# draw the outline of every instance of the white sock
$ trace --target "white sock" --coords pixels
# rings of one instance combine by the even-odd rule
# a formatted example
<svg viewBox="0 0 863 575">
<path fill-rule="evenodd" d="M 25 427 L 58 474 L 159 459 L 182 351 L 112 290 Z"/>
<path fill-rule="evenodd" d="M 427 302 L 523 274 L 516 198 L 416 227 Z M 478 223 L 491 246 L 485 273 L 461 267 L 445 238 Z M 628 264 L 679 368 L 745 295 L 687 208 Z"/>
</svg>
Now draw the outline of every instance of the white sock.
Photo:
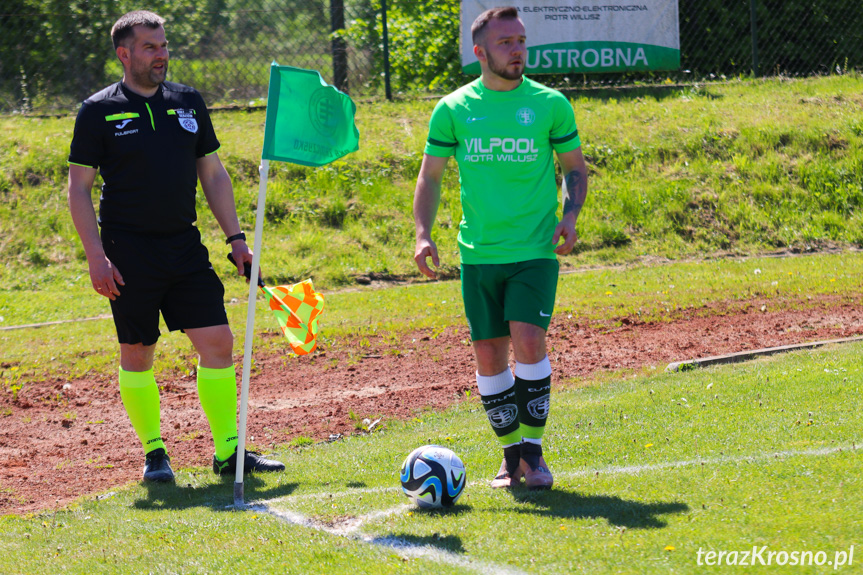
<svg viewBox="0 0 863 575">
<path fill-rule="evenodd" d="M 552 372 L 550 362 L 547 355 L 539 362 L 534 364 L 525 364 L 517 362 L 515 368 L 515 377 L 529 381 L 535 381 L 543 379 L 550 376 Z"/>
<path fill-rule="evenodd" d="M 494 376 L 482 376 L 477 371 L 476 376 L 478 390 L 481 396 L 495 395 L 503 392 L 514 386 L 514 378 L 512 373 L 509 368 Z"/>
</svg>

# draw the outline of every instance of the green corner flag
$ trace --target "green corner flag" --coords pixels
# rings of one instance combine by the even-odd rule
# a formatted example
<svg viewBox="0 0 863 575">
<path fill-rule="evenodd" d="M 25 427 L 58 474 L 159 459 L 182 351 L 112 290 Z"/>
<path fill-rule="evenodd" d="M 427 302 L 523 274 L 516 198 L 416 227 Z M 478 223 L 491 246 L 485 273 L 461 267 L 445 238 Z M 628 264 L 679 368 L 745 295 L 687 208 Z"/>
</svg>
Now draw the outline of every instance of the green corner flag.
<svg viewBox="0 0 863 575">
<path fill-rule="evenodd" d="M 354 123 L 355 105 L 347 95 L 325 83 L 319 72 L 287 66 L 280 66 L 273 61 L 270 74 L 262 159 L 287 162 L 309 166 L 321 166 L 357 150 L 359 146 L 359 132 Z"/>
<path fill-rule="evenodd" d="M 282 66 L 273 61 L 270 73 L 265 128 L 255 226 L 254 253 L 249 277 L 259 277 L 267 185 L 270 161 L 288 162 L 313 167 L 323 166 L 359 149 L 359 133 L 354 122 L 356 106 L 346 94 L 325 83 L 318 71 Z M 243 363 L 234 490 L 234 502 L 237 507 L 244 507 L 244 485 L 246 428 L 256 301 L 256 282 L 249 282 L 248 308 Z M 314 336 L 317 331 L 316 320 L 282 299 L 280 303 L 288 304 L 279 308 L 287 316 L 293 315 L 294 325 L 288 320 L 282 325 L 289 340 L 293 337 L 302 348 L 294 353 L 308 353 L 314 349 Z M 305 306 L 304 310 L 320 313 L 324 302 L 313 290 L 311 279 L 296 285 L 285 291 L 293 291 L 300 286 L 304 295 L 297 305 Z M 306 325 L 305 331 L 299 336 L 289 330 Z"/>
</svg>

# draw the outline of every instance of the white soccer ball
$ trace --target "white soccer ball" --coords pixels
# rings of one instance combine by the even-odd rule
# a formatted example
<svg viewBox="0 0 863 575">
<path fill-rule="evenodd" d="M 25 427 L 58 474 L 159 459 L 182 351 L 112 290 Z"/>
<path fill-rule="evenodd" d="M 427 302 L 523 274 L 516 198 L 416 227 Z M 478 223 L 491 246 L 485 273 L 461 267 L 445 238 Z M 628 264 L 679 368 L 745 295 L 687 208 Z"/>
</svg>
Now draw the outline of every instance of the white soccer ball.
<svg viewBox="0 0 863 575">
<path fill-rule="evenodd" d="M 426 445 L 413 450 L 405 460 L 401 469 L 401 483 L 405 495 L 421 508 L 436 508 L 453 506 L 462 494 L 466 485 L 466 469 L 460 458 L 448 448 L 435 445 Z"/>
</svg>

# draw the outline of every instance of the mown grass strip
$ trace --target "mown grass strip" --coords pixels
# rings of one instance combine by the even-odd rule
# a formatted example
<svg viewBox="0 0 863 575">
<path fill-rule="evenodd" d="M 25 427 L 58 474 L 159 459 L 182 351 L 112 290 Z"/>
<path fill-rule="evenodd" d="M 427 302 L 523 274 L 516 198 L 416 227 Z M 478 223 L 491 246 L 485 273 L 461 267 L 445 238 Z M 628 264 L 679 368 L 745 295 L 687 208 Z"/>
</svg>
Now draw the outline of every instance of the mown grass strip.
<svg viewBox="0 0 863 575">
<path fill-rule="evenodd" d="M 499 465 L 499 449 L 477 401 L 464 401 L 443 413 L 421 412 L 411 421 L 390 423 L 380 433 L 281 452 L 289 471 L 283 475 L 251 476 L 246 484 L 247 499 L 349 536 L 282 521 L 257 511 L 231 512 L 231 480 L 220 481 L 207 470 L 180 469 L 177 486 L 127 486 L 99 499 L 89 498 L 63 510 L 29 516 L 0 518 L 0 553 L 17 557 L 22 571 L 39 574 L 56 571 L 60 565 L 71 572 L 151 569 L 164 564 L 163 572 L 261 569 L 292 573 L 320 570 L 337 575 L 362 569 L 377 573 L 461 572 L 490 564 L 520 572 L 645 573 L 697 570 L 698 552 L 767 547 L 771 551 L 847 552 L 858 534 L 854 494 L 859 490 L 863 467 L 858 445 L 861 418 L 856 399 L 863 384 L 863 345 L 852 344 L 692 372 L 623 379 L 554 392 L 545 446 L 557 483 L 550 493 L 492 491 L 484 485 Z M 398 468 L 407 451 L 422 443 L 440 443 L 456 450 L 465 462 L 471 484 L 457 506 L 449 511 L 426 512 L 402 507 L 406 501 L 398 489 Z M 408 557 L 366 541 L 404 541 L 433 552 Z"/>
<path fill-rule="evenodd" d="M 648 257 L 679 258 L 711 254 L 754 254 L 780 249 L 802 251 L 863 245 L 863 124 L 860 119 L 863 80 L 858 74 L 807 79 L 742 81 L 701 86 L 570 93 L 591 173 L 590 193 L 579 223 L 580 242 L 575 255 L 563 259 L 564 267 L 631 262 Z M 359 106 L 360 151 L 319 170 L 279 163 L 271 168 L 262 252 L 264 269 L 274 284 L 314 278 L 319 288 L 333 289 L 373 275 L 419 277 L 412 260 L 414 236 L 411 202 L 433 101 L 369 102 Z M 0 117 L 0 248 L 14 256 L 0 271 L 0 283 L 7 289 L 31 290 L 86 280 L 86 264 L 65 203 L 66 160 L 74 119 Z M 241 224 L 253 230 L 264 111 L 215 112 L 213 119 L 223 145 L 219 153 L 233 178 Z M 461 218 L 457 168 L 448 169 L 435 233 L 446 275 L 457 276 L 456 230 Z M 199 225 L 219 271 L 224 271 L 222 235 L 201 194 L 198 198 Z"/>
</svg>

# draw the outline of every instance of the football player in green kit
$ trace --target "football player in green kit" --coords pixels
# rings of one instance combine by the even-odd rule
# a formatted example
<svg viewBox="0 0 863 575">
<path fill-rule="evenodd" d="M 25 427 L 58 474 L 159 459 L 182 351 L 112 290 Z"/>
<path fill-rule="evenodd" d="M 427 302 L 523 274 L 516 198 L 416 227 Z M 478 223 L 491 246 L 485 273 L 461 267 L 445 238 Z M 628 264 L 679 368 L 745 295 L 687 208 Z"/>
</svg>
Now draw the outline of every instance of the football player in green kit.
<svg viewBox="0 0 863 575">
<path fill-rule="evenodd" d="M 416 233 L 415 261 L 421 272 L 432 279 L 437 276 L 426 260 L 439 267 L 439 257 L 431 233 L 440 199 L 441 184 L 448 158 L 454 155 L 459 168 L 463 214 L 459 235 L 463 300 L 477 362 L 477 387 L 489 421 L 505 453 L 498 475 L 490 482 L 493 488 L 515 487 L 524 479 L 527 488 L 548 489 L 554 481 L 542 454 L 542 438 L 550 408 L 551 372 L 545 339 L 554 305 L 559 269 L 557 255 L 569 254 L 576 240 L 576 222 L 587 195 L 587 171 L 571 104 L 563 95 L 523 76 L 527 52 L 524 26 L 513 6 L 484 11 L 472 24 L 474 51 L 481 65 L 481 77 L 441 99 L 433 112 L 414 198 Z M 565 182 L 563 218 L 557 221 L 558 196 L 553 156 L 556 151 Z M 516 361 L 514 374 L 509 365 L 510 341 Z"/>
</svg>

